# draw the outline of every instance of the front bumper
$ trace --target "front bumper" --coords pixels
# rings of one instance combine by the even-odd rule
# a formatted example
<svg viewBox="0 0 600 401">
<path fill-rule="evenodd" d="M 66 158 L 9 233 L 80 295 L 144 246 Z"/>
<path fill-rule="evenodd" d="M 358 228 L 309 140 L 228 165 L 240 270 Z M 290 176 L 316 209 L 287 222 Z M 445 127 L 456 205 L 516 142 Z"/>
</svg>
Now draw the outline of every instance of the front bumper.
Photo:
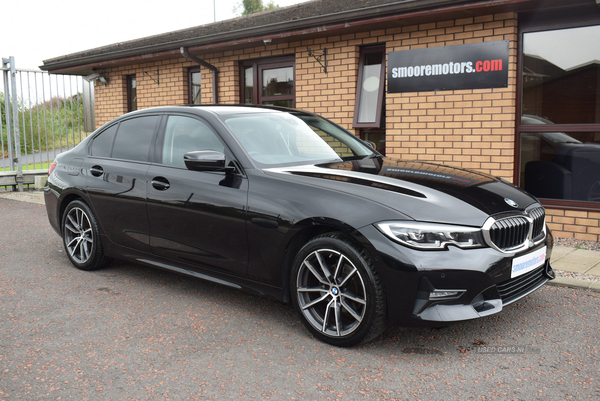
<svg viewBox="0 0 600 401">
<path fill-rule="evenodd" d="M 373 248 L 379 272 L 385 287 L 388 304 L 388 315 L 390 324 L 407 327 L 444 325 L 453 322 L 475 319 L 500 312 L 502 308 L 532 293 L 554 277 L 554 273 L 550 265 L 553 241 L 552 236 L 548 229 L 546 239 L 535 246 L 519 253 L 507 254 L 490 248 L 462 249 L 452 246 L 444 251 L 419 251 L 394 243 L 374 228 L 365 227 L 361 232 Z M 544 254 L 541 266 L 516 277 L 511 277 L 514 259 L 530 254 Z"/>
<path fill-rule="evenodd" d="M 440 322 L 450 322 L 468 320 L 486 316 L 500 312 L 503 307 L 535 291 L 552 278 L 554 274 L 547 259 L 543 265 L 526 274 L 489 287 L 484 290 L 471 299 L 467 298 L 457 303 L 451 302 L 455 299 L 432 299 L 431 294 L 438 289 L 434 288 L 426 277 L 421 278 L 413 312 L 414 317 L 423 321 Z"/>
</svg>

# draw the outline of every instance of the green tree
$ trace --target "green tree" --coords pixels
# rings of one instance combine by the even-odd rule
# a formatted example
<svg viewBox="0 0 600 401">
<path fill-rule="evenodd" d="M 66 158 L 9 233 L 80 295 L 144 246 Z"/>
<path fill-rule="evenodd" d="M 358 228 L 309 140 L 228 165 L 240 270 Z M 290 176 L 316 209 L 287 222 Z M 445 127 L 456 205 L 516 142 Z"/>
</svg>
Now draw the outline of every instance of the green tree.
<svg viewBox="0 0 600 401">
<path fill-rule="evenodd" d="M 270 0 L 265 6 L 262 0 L 242 0 L 242 3 L 234 7 L 234 12 L 237 13 L 242 7 L 242 11 L 241 15 L 243 16 L 263 11 L 272 10 L 280 7 L 278 5 L 274 4 L 273 0 Z"/>
<path fill-rule="evenodd" d="M 1 123 L 3 127 L 6 123 L 5 118 L 5 104 L 4 93 L 2 92 L 0 92 L 0 123 Z"/>
<path fill-rule="evenodd" d="M 21 152 L 24 154 L 50 150 L 65 147 L 71 147 L 77 144 L 89 134 L 81 129 L 85 124 L 83 100 L 83 94 L 79 93 L 67 98 L 61 98 L 55 97 L 45 102 L 28 108 L 24 106 L 20 100 L 18 106 L 18 117 L 17 121 L 19 126 Z M 4 93 L 0 92 L 0 102 L 1 110 L 0 114 L 2 126 L 2 143 L 4 147 L 0 146 L 0 154 L 8 155 L 8 142 L 5 111 L 4 106 L 5 99 Z"/>
</svg>

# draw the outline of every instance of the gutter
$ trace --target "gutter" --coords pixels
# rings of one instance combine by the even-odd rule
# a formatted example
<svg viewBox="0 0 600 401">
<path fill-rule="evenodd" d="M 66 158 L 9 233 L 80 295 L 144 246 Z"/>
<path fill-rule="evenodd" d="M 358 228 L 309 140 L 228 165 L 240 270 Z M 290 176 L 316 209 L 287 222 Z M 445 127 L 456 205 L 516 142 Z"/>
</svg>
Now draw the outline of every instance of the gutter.
<svg viewBox="0 0 600 401">
<path fill-rule="evenodd" d="M 184 47 L 180 47 L 180 52 L 183 56 L 195 62 L 200 65 L 210 69 L 212 72 L 213 80 L 213 104 L 218 104 L 218 69 L 214 66 L 205 61 L 200 59 L 194 55 L 188 52 L 188 48 Z"/>
</svg>

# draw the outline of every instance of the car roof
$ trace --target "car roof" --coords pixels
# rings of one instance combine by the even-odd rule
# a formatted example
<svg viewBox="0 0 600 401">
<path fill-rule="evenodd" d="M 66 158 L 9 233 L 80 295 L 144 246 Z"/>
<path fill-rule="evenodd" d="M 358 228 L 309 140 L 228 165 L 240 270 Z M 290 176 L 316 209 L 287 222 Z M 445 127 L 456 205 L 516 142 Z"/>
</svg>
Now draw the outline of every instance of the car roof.
<svg viewBox="0 0 600 401">
<path fill-rule="evenodd" d="M 221 116 L 252 113 L 250 114 L 265 113 L 289 113 L 311 115 L 312 113 L 297 109 L 266 105 L 243 105 L 239 104 L 223 105 L 207 104 L 209 105 L 194 105 L 166 106 L 156 107 L 139 110 L 125 114 L 124 116 L 129 116 L 160 112 L 187 112 L 191 111 L 200 114 L 204 114 L 207 112 L 217 116 Z"/>
<path fill-rule="evenodd" d="M 203 109 L 220 116 L 235 114 L 239 114 L 252 113 L 252 114 L 261 113 L 286 112 L 291 110 L 286 110 L 270 108 L 253 106 L 233 105 L 208 105 L 204 106 L 191 106 L 189 107 Z"/>
</svg>

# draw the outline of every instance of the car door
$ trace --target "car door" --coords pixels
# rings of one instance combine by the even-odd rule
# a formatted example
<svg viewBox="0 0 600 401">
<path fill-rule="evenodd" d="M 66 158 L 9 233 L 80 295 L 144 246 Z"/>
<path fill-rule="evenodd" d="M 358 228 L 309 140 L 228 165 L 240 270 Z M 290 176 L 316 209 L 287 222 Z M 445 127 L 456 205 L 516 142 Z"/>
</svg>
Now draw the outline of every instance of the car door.
<svg viewBox="0 0 600 401">
<path fill-rule="evenodd" d="M 194 116 L 182 115 L 170 115 L 164 124 L 159 139 L 159 151 L 154 154 L 160 160 L 148 169 L 147 206 L 150 231 L 150 243 L 153 251 L 156 255 L 199 267 L 207 268 L 240 276 L 246 276 L 248 254 L 246 232 L 246 210 L 248 187 L 247 179 L 240 175 L 222 172 L 204 172 L 187 170 L 183 160 L 184 153 L 200 150 L 212 150 L 229 154 L 216 132 L 206 122 Z"/>
<path fill-rule="evenodd" d="M 111 241 L 119 245 L 150 252 L 149 237 L 149 228 L 146 211 L 146 173 L 150 166 L 149 157 L 151 146 L 159 127 L 160 115 L 149 115 L 123 120 L 107 128 L 92 140 L 89 157 L 82 163 L 87 173 L 86 185 L 91 206 L 104 232 Z"/>
</svg>

